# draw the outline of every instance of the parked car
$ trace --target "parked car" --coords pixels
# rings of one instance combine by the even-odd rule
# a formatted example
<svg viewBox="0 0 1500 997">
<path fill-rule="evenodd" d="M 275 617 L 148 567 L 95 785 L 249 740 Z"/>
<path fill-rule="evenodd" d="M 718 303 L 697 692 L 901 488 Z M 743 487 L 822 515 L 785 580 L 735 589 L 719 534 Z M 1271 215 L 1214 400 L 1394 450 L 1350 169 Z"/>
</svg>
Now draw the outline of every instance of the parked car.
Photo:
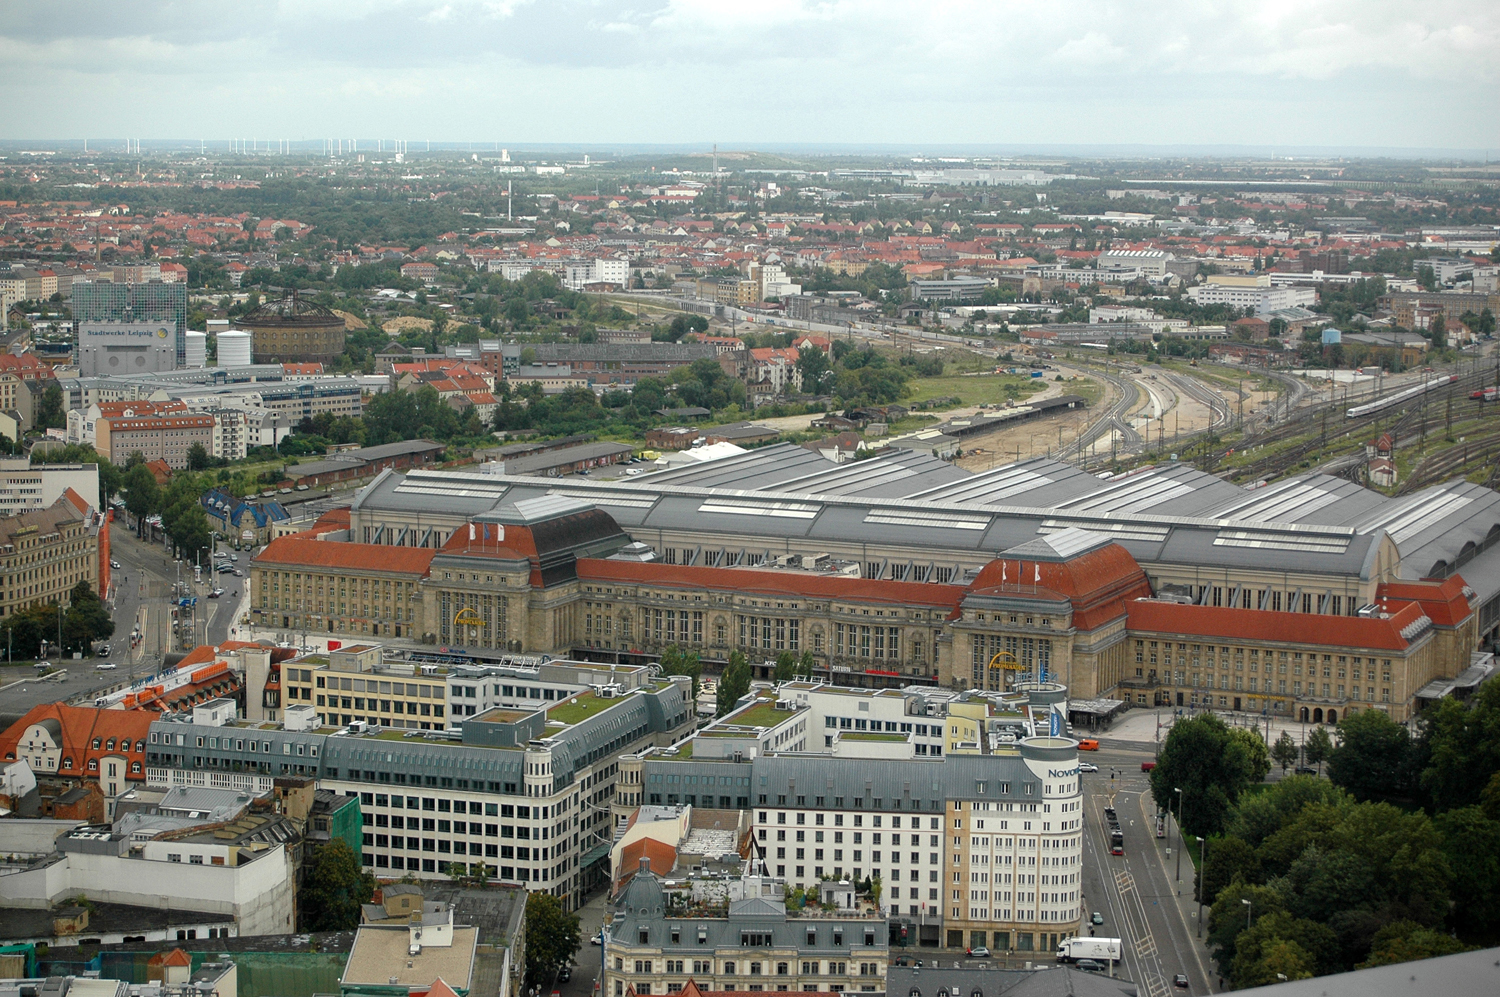
<svg viewBox="0 0 1500 997">
<path fill-rule="evenodd" d="M 232 574 L 236 577 L 243 577 L 243 571 L 237 567 L 232 570 Z"/>
<path fill-rule="evenodd" d="M 977 948 L 973 948 L 968 951 L 968 955 L 973 958 L 990 958 L 990 952 L 987 947 L 981 946 Z"/>
<path fill-rule="evenodd" d="M 557 978 L 559 982 L 568 982 L 571 978 L 571 967 L 565 965 L 559 972 Z"/>
</svg>

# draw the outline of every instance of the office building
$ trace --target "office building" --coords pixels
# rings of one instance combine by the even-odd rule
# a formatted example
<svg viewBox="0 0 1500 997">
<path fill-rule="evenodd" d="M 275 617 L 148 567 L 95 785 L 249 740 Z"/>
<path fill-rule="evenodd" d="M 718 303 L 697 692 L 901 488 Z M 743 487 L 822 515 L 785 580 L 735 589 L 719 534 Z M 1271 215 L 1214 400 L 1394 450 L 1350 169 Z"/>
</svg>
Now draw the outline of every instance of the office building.
<svg viewBox="0 0 1500 997">
<path fill-rule="evenodd" d="M 153 373 L 177 368 L 174 333 L 165 323 L 145 321 L 111 322 L 91 322 L 78 323 L 78 363 L 80 375 Z"/>
<path fill-rule="evenodd" d="M 99 493 L 97 464 L 31 464 L 28 458 L 0 458 L 0 516 L 13 515 L 22 511 L 48 508 L 59 500 L 67 490 L 71 489 L 86 502 L 97 505 Z"/>
<path fill-rule="evenodd" d="M 119 283 L 96 281 L 76 282 L 73 288 L 71 309 L 75 324 L 79 329 L 86 323 L 154 323 L 169 330 L 174 352 L 174 363 L 180 367 L 186 360 L 186 313 L 187 289 L 185 284 L 154 281 L 146 283 Z"/>
<path fill-rule="evenodd" d="M 54 602 L 67 607 L 72 588 L 82 581 L 98 592 L 100 588 L 99 535 L 101 520 L 90 504 L 97 501 L 97 485 L 87 500 L 68 487 L 56 501 L 43 508 L 26 510 L 0 519 L 0 578 L 7 580 L 0 592 L 0 617 L 9 616 L 22 609 Z M 18 649 L 19 653 L 30 654 L 34 649 Z"/>
<path fill-rule="evenodd" d="M 179 413 L 167 415 L 102 416 L 95 421 L 95 446 L 100 455 L 121 466 L 135 453 L 140 453 L 148 461 L 161 459 L 174 469 L 186 469 L 191 449 L 197 444 L 208 454 L 213 454 L 215 421 L 211 415 Z"/>
</svg>

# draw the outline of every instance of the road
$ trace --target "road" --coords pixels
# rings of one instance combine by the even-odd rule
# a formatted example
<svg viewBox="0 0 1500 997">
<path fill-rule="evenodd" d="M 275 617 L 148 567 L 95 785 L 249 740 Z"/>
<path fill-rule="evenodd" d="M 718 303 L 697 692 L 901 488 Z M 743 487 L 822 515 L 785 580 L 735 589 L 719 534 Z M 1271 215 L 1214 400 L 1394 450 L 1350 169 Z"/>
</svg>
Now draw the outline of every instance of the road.
<svg viewBox="0 0 1500 997">
<path fill-rule="evenodd" d="M 1169 839 L 1155 838 L 1155 806 L 1141 762 L 1154 758 L 1154 744 L 1117 742 L 1103 744 L 1099 752 L 1085 756 L 1100 767 L 1100 773 L 1084 773 L 1086 828 L 1083 879 L 1086 910 L 1103 912 L 1104 924 L 1091 929 L 1101 937 L 1121 937 L 1124 949 L 1121 975 L 1138 983 L 1144 996 L 1161 997 L 1172 991 L 1171 980 L 1177 972 L 1189 977 L 1188 994 L 1212 994 L 1217 975 L 1204 947 L 1195 937 L 1196 910 L 1191 900 L 1193 893 L 1193 867 L 1189 858 L 1181 861 L 1181 882 L 1177 880 L 1178 857 L 1175 827 L 1169 827 Z M 1123 856 L 1111 856 L 1104 808 L 1114 804 L 1125 839 Z"/>
</svg>

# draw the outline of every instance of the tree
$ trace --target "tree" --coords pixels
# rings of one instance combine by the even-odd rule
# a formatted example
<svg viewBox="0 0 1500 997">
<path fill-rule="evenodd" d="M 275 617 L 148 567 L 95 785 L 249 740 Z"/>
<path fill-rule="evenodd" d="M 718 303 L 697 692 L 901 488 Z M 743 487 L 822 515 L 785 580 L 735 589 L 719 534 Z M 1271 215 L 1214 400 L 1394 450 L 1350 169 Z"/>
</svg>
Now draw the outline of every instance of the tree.
<svg viewBox="0 0 1500 997">
<path fill-rule="evenodd" d="M 1442 315 L 1438 315 L 1431 320 L 1428 331 L 1433 348 L 1440 348 L 1447 346 L 1446 331 L 1446 323 Z"/>
<path fill-rule="evenodd" d="M 685 675 L 691 678 L 692 697 L 695 703 L 699 692 L 702 669 L 702 664 L 696 651 L 684 652 L 674 643 L 668 646 L 662 653 L 660 664 L 663 675 Z"/>
<path fill-rule="evenodd" d="M 1251 783 L 1260 783 L 1271 770 L 1271 757 L 1265 741 L 1255 729 L 1232 728 L 1229 733 L 1231 739 L 1239 744 L 1244 750 L 1246 760 L 1249 766 L 1250 779 Z"/>
<path fill-rule="evenodd" d="M 93 641 L 102 640 L 112 636 L 115 630 L 115 624 L 99 597 L 92 589 L 87 581 L 79 581 L 69 593 L 69 606 L 64 615 L 63 624 L 63 645 L 65 651 L 89 652 Z"/>
<path fill-rule="evenodd" d="M 1202 902 L 1212 904 L 1224 888 L 1236 880 L 1254 882 L 1259 879 L 1260 865 L 1254 848 L 1242 839 L 1234 836 L 1223 836 L 1207 839 L 1204 844 L 1205 856 L 1197 875 Z"/>
<path fill-rule="evenodd" d="M 1360 964 L 1360 968 L 1365 968 L 1424 959 L 1466 951 L 1472 948 L 1450 935 L 1407 920 L 1391 922 L 1377 932 L 1367 961 Z"/>
<path fill-rule="evenodd" d="M 138 534 L 143 536 L 145 518 L 157 511 L 160 495 L 160 491 L 154 476 L 143 461 L 129 467 L 124 477 L 125 498 L 127 511 L 137 519 Z"/>
<path fill-rule="evenodd" d="M 1318 766 L 1320 776 L 1322 763 L 1328 759 L 1333 749 L 1332 741 L 1326 728 L 1322 726 L 1316 726 L 1308 736 L 1303 747 L 1304 757 L 1309 764 Z"/>
<path fill-rule="evenodd" d="M 1500 769 L 1500 684 L 1486 683 L 1466 702 L 1451 698 L 1441 699 L 1423 714 L 1418 743 L 1418 752 L 1426 761 L 1420 776 L 1421 786 L 1436 812 L 1478 803 L 1486 786 Z"/>
<path fill-rule="evenodd" d="M 1442 839 L 1449 867 L 1457 872 L 1451 886 L 1454 908 L 1449 920 L 1461 938 L 1476 945 L 1491 946 L 1500 943 L 1500 911 L 1496 908 L 1495 897 L 1500 894 L 1500 822 L 1487 816 L 1480 806 L 1468 806 L 1438 815 L 1433 821 Z"/>
<path fill-rule="evenodd" d="M 529 985 L 539 987 L 550 984 L 557 972 L 571 963 L 581 943 L 580 920 L 578 914 L 566 912 L 557 898 L 548 893 L 533 892 L 528 895 L 526 905 L 526 980 Z"/>
<path fill-rule="evenodd" d="M 359 858 L 342 838 L 335 838 L 314 851 L 312 867 L 300 892 L 301 904 L 301 929 L 307 931 L 339 931 L 355 929 L 360 924 L 361 904 L 371 901 L 376 885 L 375 876 L 360 869 Z"/>
<path fill-rule="evenodd" d="M 1338 726 L 1339 744 L 1331 753 L 1328 760 L 1330 779 L 1350 792 L 1356 800 L 1399 801 L 1410 800 L 1413 795 L 1413 770 L 1414 754 L 1408 730 L 1392 720 L 1385 711 L 1370 709 L 1343 718 Z"/>
<path fill-rule="evenodd" d="M 721 717 L 732 711 L 739 700 L 749 692 L 751 676 L 747 659 L 742 653 L 735 651 L 730 653 L 727 665 L 719 680 L 717 691 L 717 716 Z"/>
<path fill-rule="evenodd" d="M 822 349 L 809 343 L 802 346 L 799 350 L 796 365 L 800 375 L 802 391 L 807 394 L 820 394 L 832 374 L 827 355 Z"/>
<path fill-rule="evenodd" d="M 61 387 L 54 379 L 44 390 L 36 410 L 35 424 L 39 429 L 66 428 L 67 420 Z"/>
<path fill-rule="evenodd" d="M 196 442 L 191 445 L 187 455 L 187 465 L 190 470 L 199 471 L 207 469 L 212 464 L 212 458 L 201 443 Z"/>
<path fill-rule="evenodd" d="M 1288 731 L 1283 731 L 1271 749 L 1272 756 L 1281 767 L 1284 774 L 1297 760 L 1300 753 L 1298 747 Z"/>
<path fill-rule="evenodd" d="M 1215 715 L 1207 713 L 1175 722 L 1163 746 L 1157 763 L 1150 775 L 1152 796 L 1159 801 L 1171 799 L 1178 788 L 1182 789 L 1182 827 L 1190 834 L 1205 837 L 1221 832 L 1230 807 L 1245 788 L 1262 777 L 1261 758 L 1268 758 L 1264 744 L 1256 735 L 1250 735 L 1259 745 L 1258 755 L 1248 739 L 1237 735 L 1244 732 L 1233 732 Z"/>
<path fill-rule="evenodd" d="M 780 683 L 790 681 L 794 678 L 798 664 L 798 657 L 790 651 L 782 651 L 777 656 L 774 677 L 776 682 Z"/>
</svg>

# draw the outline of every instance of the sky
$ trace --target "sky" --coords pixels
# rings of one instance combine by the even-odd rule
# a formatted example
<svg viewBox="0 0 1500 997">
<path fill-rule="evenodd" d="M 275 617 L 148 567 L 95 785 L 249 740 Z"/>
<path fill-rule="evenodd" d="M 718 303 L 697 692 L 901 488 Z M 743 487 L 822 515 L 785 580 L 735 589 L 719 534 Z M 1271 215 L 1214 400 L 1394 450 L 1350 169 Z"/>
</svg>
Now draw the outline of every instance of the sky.
<svg viewBox="0 0 1500 997">
<path fill-rule="evenodd" d="M 188 0 L 181 2 L 2 0 L 0 13 L 0 139 L 343 138 L 522 144 L 717 144 L 724 150 L 858 145 L 903 147 L 1073 146 L 1451 149 L 1500 152 L 1500 2 L 1345 0 L 1123 0 L 757 0 Z"/>
</svg>

